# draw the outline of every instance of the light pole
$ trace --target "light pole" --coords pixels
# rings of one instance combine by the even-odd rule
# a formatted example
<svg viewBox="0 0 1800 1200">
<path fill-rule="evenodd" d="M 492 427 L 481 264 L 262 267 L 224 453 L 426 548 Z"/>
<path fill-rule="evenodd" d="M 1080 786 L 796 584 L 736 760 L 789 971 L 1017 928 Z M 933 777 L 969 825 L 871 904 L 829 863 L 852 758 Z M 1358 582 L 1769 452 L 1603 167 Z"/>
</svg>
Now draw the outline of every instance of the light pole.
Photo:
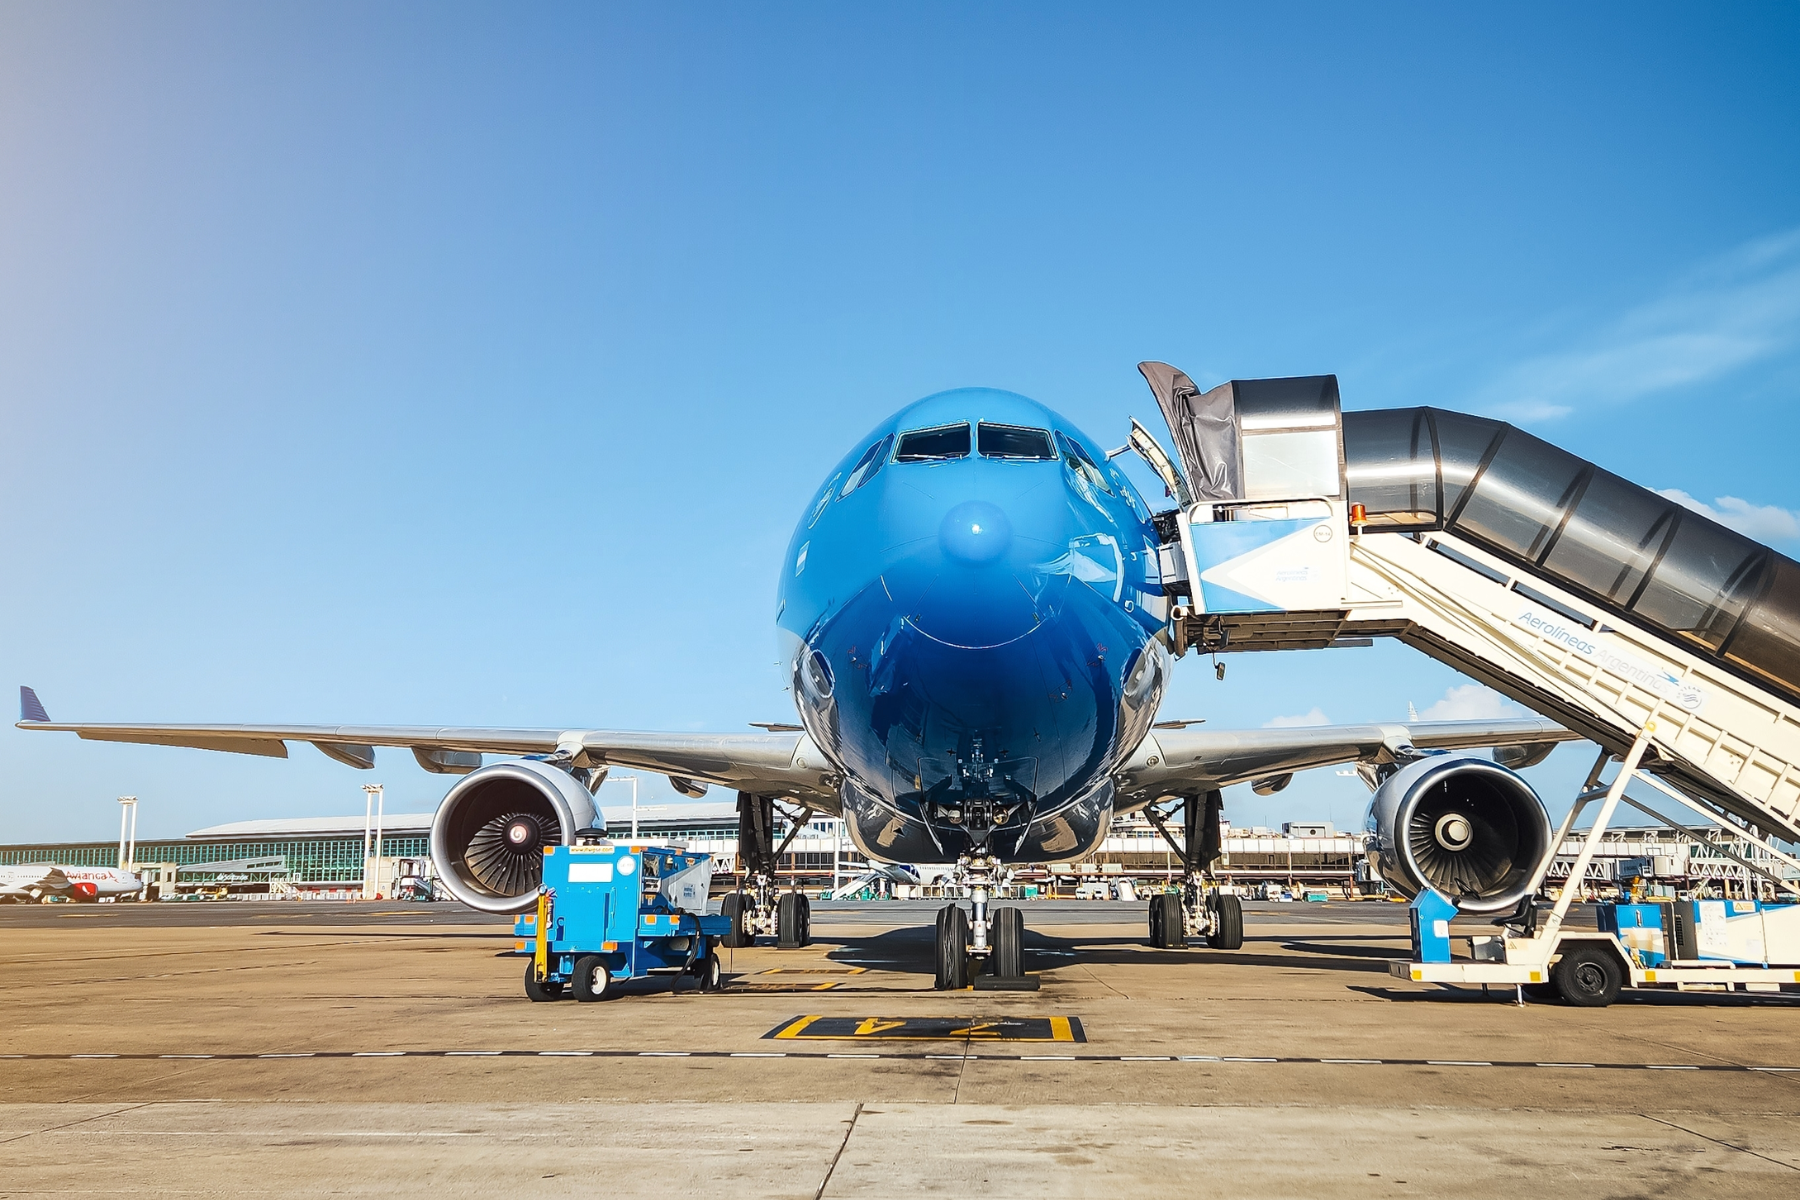
<svg viewBox="0 0 1800 1200">
<path fill-rule="evenodd" d="M 119 869 L 124 870 L 135 870 L 136 815 L 138 799 L 134 796 L 122 796 L 117 799 L 121 806 L 121 827 L 119 847 Z M 129 836 L 127 832 L 129 822 Z"/>
<path fill-rule="evenodd" d="M 628 776 L 608 777 L 601 782 L 606 783 L 623 782 L 631 784 L 632 796 L 632 815 L 630 836 L 632 841 L 636 841 L 639 835 L 638 824 L 638 776 Z M 600 817 L 604 827 L 604 812 Z"/>
<path fill-rule="evenodd" d="M 379 884 L 379 879 L 372 880 L 370 865 L 372 851 L 375 865 L 374 869 L 378 874 L 382 836 L 384 798 L 384 785 L 362 785 L 366 795 L 364 857 L 363 899 L 374 898 L 373 887 Z M 373 810 L 373 823 L 371 827 L 371 810 Z"/>
</svg>

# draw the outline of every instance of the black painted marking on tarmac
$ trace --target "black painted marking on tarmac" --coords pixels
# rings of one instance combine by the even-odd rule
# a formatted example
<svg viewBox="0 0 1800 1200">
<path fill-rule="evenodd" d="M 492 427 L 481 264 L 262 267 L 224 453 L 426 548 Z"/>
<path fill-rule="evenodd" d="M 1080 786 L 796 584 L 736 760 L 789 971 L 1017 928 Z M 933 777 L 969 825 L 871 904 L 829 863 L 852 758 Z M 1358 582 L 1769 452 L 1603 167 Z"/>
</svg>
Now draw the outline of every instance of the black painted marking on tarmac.
<svg viewBox="0 0 1800 1200">
<path fill-rule="evenodd" d="M 1606 1071 L 1689 1071 L 1800 1077 L 1800 1066 L 1724 1064 L 1588 1063 L 1562 1062 L 1336 1058 L 1278 1056 L 1042 1054 L 930 1053 L 922 1051 L 841 1053 L 823 1050 L 741 1051 L 707 1050 L 555 1049 L 513 1050 L 443 1050 L 175 1053 L 0 1054 L 0 1061 L 133 1061 L 198 1060 L 231 1061 L 383 1059 L 504 1058 L 543 1059 L 568 1058 L 823 1059 L 934 1060 L 1012 1062 L 1137 1063 L 1182 1063 L 1220 1065 L 1313 1065 L 1487 1069 L 1586 1069 Z"/>
<path fill-rule="evenodd" d="M 766 1040 L 840 1040 L 1012 1042 L 1085 1043 L 1086 1037 L 1079 1018 L 1058 1016 L 1022 1018 L 912 1017 L 841 1017 L 812 1015 L 795 1017 L 763 1035 Z"/>
</svg>

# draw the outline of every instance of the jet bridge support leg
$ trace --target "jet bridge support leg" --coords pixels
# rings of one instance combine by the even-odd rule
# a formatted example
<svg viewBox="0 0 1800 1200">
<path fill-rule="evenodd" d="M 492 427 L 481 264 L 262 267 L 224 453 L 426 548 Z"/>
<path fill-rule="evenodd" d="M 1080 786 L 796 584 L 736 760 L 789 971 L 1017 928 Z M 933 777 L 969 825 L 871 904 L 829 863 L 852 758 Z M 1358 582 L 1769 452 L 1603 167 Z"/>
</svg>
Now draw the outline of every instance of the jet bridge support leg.
<svg viewBox="0 0 1800 1200">
<path fill-rule="evenodd" d="M 1211 875 L 1211 866 L 1219 860 L 1221 848 L 1219 829 L 1223 806 L 1222 792 L 1215 789 L 1203 794 L 1183 796 L 1183 839 L 1178 843 L 1169 829 L 1164 815 L 1152 805 L 1145 808 L 1145 814 L 1169 846 L 1183 861 L 1183 878 L 1179 891 L 1150 897 L 1150 941 L 1159 948 L 1186 948 L 1189 938 L 1204 938 L 1212 949 L 1240 950 L 1243 942 L 1242 904 L 1236 895 L 1226 894 Z"/>
</svg>

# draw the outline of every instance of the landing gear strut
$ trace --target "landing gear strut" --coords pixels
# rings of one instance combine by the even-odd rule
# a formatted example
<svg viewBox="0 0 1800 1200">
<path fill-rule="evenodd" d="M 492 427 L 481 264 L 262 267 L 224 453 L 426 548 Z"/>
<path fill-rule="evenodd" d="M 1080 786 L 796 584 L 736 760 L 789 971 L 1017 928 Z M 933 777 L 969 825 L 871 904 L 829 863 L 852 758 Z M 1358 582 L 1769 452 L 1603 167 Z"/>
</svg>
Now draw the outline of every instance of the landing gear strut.
<svg viewBox="0 0 1800 1200">
<path fill-rule="evenodd" d="M 937 917 L 935 952 L 937 989 L 954 990 L 968 987 L 986 959 L 989 974 L 1002 979 L 1023 979 L 1023 912 L 1014 906 L 991 906 L 992 894 L 1004 886 L 1011 873 L 993 858 L 984 855 L 964 856 L 957 864 L 953 878 L 970 900 L 967 912 L 960 903 L 952 902 L 941 909 Z"/>
<path fill-rule="evenodd" d="M 803 808 L 798 815 L 783 813 L 790 818 L 790 831 L 779 847 L 774 846 L 775 797 L 743 792 L 738 794 L 739 844 L 746 874 L 738 889 L 722 898 L 721 914 L 731 920 L 731 931 L 719 940 L 724 947 L 754 946 L 757 936 L 774 937 L 779 948 L 796 948 L 810 944 L 810 901 L 795 886 L 783 893 L 776 879 L 776 863 L 811 818 L 811 810 Z"/>
<path fill-rule="evenodd" d="M 1243 943 L 1243 918 L 1240 898 L 1223 890 L 1209 872 L 1220 855 L 1219 818 L 1223 808 L 1222 793 L 1215 789 L 1200 796 L 1190 795 L 1182 798 L 1184 837 L 1179 844 L 1168 828 L 1165 815 L 1152 805 L 1143 811 L 1172 850 L 1181 856 L 1184 870 L 1180 890 L 1152 895 L 1149 906 L 1149 941 L 1154 948 L 1186 949 L 1191 938 L 1203 938 L 1212 949 L 1239 950 Z"/>
</svg>

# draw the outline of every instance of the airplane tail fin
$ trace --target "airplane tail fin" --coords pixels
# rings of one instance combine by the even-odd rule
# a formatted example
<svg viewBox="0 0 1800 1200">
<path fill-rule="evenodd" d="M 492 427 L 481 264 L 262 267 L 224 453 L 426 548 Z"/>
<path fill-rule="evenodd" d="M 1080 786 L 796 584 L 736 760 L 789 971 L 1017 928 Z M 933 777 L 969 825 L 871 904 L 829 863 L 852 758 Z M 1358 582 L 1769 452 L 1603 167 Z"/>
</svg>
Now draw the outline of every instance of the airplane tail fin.
<svg viewBox="0 0 1800 1200">
<path fill-rule="evenodd" d="M 29 722 L 50 723 L 50 718 L 34 689 L 28 686 L 20 686 L 20 722 Z"/>
</svg>

